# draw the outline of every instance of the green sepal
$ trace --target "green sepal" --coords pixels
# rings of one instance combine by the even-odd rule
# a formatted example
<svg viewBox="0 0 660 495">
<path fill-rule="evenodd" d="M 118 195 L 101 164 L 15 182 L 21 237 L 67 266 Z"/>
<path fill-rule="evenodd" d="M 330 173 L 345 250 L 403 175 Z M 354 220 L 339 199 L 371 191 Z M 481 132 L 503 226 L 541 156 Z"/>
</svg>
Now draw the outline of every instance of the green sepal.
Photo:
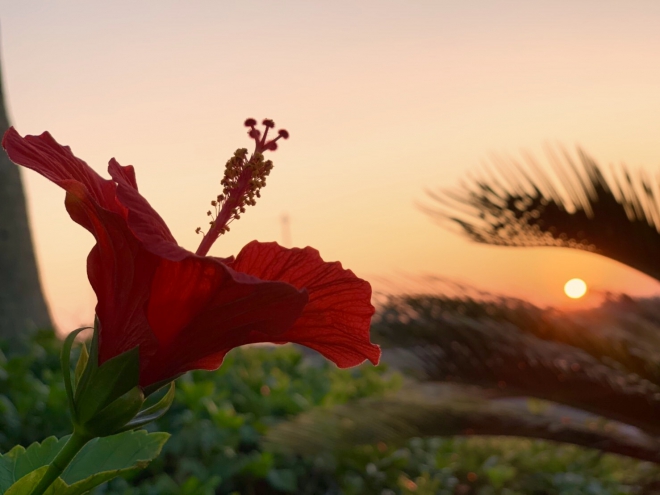
<svg viewBox="0 0 660 495">
<path fill-rule="evenodd" d="M 67 391 L 74 418 L 74 430 L 89 436 L 102 437 L 139 428 L 163 416 L 173 403 L 175 388 L 172 378 L 149 386 L 143 389 L 139 386 L 140 358 L 138 346 L 110 359 L 99 366 L 99 342 L 100 324 L 97 317 L 90 349 L 83 345 L 75 371 L 74 390 L 69 372 L 68 377 Z M 169 385 L 169 389 L 155 404 L 142 410 L 146 396 Z M 75 337 L 82 329 L 71 334 L 65 343 L 66 355 L 63 359 L 63 366 L 70 367 L 69 353 Z"/>
<path fill-rule="evenodd" d="M 183 373 L 180 373 L 170 378 L 168 378 L 147 386 L 143 388 L 146 397 L 148 397 L 159 390 L 168 385 L 173 381 L 183 375 Z"/>
<path fill-rule="evenodd" d="M 155 404 L 145 409 L 138 414 L 119 431 L 125 431 L 139 428 L 146 425 L 151 422 L 156 420 L 163 416 L 169 409 L 175 397 L 175 383 L 172 381 L 166 394 Z"/>
<path fill-rule="evenodd" d="M 74 377 L 74 390 L 77 390 L 81 378 L 88 363 L 89 359 L 89 353 L 86 344 L 82 342 L 79 358 L 75 368 Z"/>
<path fill-rule="evenodd" d="M 94 344 L 87 367 L 80 381 L 80 387 L 76 390 L 75 399 L 78 415 L 78 424 L 83 425 L 89 421 L 104 408 L 128 392 L 139 384 L 139 346 L 134 348 L 110 359 L 100 366 L 95 365 Z"/>
<path fill-rule="evenodd" d="M 71 381 L 70 355 L 73 344 L 78 334 L 91 327 L 82 327 L 70 333 L 64 341 L 60 356 L 60 362 L 67 396 L 70 410 L 74 421 L 75 422 L 77 418 L 77 411 L 76 411 L 73 387 Z"/>
<path fill-rule="evenodd" d="M 140 387 L 136 386 L 115 400 L 93 416 L 93 418 L 80 426 L 86 433 L 96 437 L 103 437 L 115 434 L 126 429 L 122 428 L 137 415 L 145 400 L 144 395 Z"/>
<path fill-rule="evenodd" d="M 75 400 L 77 401 L 80 395 L 80 391 L 86 388 L 91 376 L 98 368 L 98 344 L 100 327 L 100 323 L 97 316 L 95 318 L 91 344 L 87 364 L 77 384 L 75 392 Z"/>
</svg>

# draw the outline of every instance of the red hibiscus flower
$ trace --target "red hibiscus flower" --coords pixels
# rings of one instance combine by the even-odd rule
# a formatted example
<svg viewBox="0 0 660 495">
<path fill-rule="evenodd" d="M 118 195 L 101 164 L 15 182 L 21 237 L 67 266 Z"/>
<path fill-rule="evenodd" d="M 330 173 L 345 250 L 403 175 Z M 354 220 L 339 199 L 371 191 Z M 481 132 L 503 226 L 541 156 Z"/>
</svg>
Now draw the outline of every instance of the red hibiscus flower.
<svg viewBox="0 0 660 495">
<path fill-rule="evenodd" d="M 66 190 L 65 206 L 72 219 L 91 232 L 97 241 L 87 259 L 88 277 L 98 299 L 96 310 L 99 326 L 99 365 L 138 345 L 140 356 L 140 385 L 144 387 L 165 381 L 192 369 L 217 369 L 227 352 L 237 346 L 260 342 L 284 343 L 295 342 L 316 350 L 341 367 L 355 366 L 366 359 L 377 365 L 380 349 L 369 341 L 369 328 L 374 309 L 370 302 L 371 286 L 337 263 L 324 262 L 317 251 L 309 247 L 286 249 L 275 243 L 250 242 L 235 258 L 222 259 L 206 255 L 213 242 L 255 201 L 272 167 L 263 157 L 264 151 L 276 149 L 278 139 L 288 137 L 288 133 L 281 129 L 275 139 L 267 139 L 268 131 L 275 126 L 271 120 L 263 121 L 266 129 L 263 135 L 255 128 L 256 121 L 248 119 L 249 134 L 257 144 L 250 158 L 246 150 L 238 150 L 227 164 L 222 193 L 212 204 L 216 211 L 211 226 L 195 254 L 178 245 L 162 218 L 139 193 L 133 167 L 120 165 L 113 158 L 109 163 L 110 180 L 102 178 L 83 161 L 74 156 L 69 147 L 59 145 L 47 132 L 37 136 L 22 137 L 10 127 L 1 143 L 13 162 L 36 171 Z"/>
</svg>

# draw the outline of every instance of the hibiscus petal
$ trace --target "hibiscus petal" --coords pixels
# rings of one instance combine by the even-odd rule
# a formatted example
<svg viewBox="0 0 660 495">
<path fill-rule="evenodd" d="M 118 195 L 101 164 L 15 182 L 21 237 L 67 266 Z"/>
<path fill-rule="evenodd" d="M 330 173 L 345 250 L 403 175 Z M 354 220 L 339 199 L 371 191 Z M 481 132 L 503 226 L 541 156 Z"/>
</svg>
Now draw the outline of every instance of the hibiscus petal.
<svg viewBox="0 0 660 495">
<path fill-rule="evenodd" d="M 140 358 L 145 364 L 157 349 L 157 341 L 148 324 L 145 312 L 151 284 L 159 259 L 144 248 L 128 229 L 125 219 L 100 208 L 89 208 L 89 203 L 72 204 L 71 197 L 67 194 L 67 209 L 72 217 L 79 216 L 78 210 L 84 210 L 94 225 L 92 232 L 97 242 L 88 257 L 87 264 L 88 277 L 97 297 L 96 313 L 100 321 L 99 346 L 99 360 L 100 364 L 138 345 L 140 346 Z"/>
<path fill-rule="evenodd" d="M 66 190 L 65 204 L 71 218 L 93 234 L 97 242 L 87 258 L 88 276 L 98 299 L 96 310 L 101 326 L 99 359 L 101 363 L 139 344 L 142 358 L 146 360 L 155 350 L 157 342 L 147 323 L 144 310 L 148 297 L 151 281 L 158 259 L 144 249 L 128 228 L 125 218 L 127 212 L 116 199 L 114 182 L 102 178 L 83 161 L 74 156 L 69 147 L 61 146 L 47 133 L 37 136 L 22 137 L 11 127 L 5 135 L 2 143 L 13 162 L 38 172 Z"/>
<path fill-rule="evenodd" d="M 288 283 L 263 281 L 234 271 L 215 259 L 192 256 L 179 262 L 162 259 L 153 282 L 148 310 L 149 323 L 159 340 L 159 350 L 141 375 L 141 384 L 148 385 L 193 369 L 215 369 L 219 367 L 225 354 L 234 347 L 262 341 L 261 335 L 268 335 L 272 339 L 279 340 L 299 317 L 308 300 L 307 292 L 298 290 Z"/>
<path fill-rule="evenodd" d="M 189 251 L 179 247 L 165 222 L 151 206 L 146 199 L 139 194 L 133 166 L 121 166 L 114 158 L 110 160 L 108 171 L 117 184 L 117 197 L 120 203 L 128 210 L 127 221 L 132 231 L 148 250 L 155 254 L 165 257 L 171 260 L 180 260 L 190 255 Z"/>
<path fill-rule="evenodd" d="M 73 155 L 69 147 L 59 145 L 49 133 L 45 132 L 38 136 L 29 136 L 21 137 L 14 128 L 10 127 L 5 134 L 2 140 L 2 145 L 13 162 L 36 171 L 48 179 L 67 190 L 67 184 L 76 183 L 84 186 L 85 195 L 104 208 L 116 212 L 121 212 L 121 208 L 115 197 L 115 184 L 111 181 L 104 179 L 84 162 Z"/>
<path fill-rule="evenodd" d="M 300 317 L 291 328 L 277 339 L 263 334 L 263 340 L 277 343 L 295 342 L 316 350 L 342 368 L 354 366 L 368 359 L 375 364 L 379 362 L 380 348 L 369 341 L 370 321 L 375 309 L 371 304 L 371 288 L 368 282 L 358 278 L 349 270 L 344 270 L 339 262 L 324 262 L 316 249 L 308 247 L 301 249 L 286 249 L 275 243 L 261 243 L 254 241 L 244 247 L 231 265 L 232 269 L 266 280 L 276 280 L 287 282 L 300 289 L 305 288 L 309 294 L 309 301 Z"/>
</svg>

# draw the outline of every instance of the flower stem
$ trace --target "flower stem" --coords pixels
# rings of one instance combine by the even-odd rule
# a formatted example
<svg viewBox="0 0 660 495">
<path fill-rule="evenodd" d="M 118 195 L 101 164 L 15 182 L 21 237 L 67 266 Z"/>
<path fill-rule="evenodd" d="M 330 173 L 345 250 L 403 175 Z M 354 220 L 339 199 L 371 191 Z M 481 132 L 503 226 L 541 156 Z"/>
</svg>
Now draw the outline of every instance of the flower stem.
<svg viewBox="0 0 660 495">
<path fill-rule="evenodd" d="M 84 434 L 79 433 L 74 430 L 72 435 L 62 449 L 49 465 L 48 469 L 39 483 L 29 495 L 43 495 L 51 485 L 62 473 L 80 450 L 94 437 Z"/>
</svg>

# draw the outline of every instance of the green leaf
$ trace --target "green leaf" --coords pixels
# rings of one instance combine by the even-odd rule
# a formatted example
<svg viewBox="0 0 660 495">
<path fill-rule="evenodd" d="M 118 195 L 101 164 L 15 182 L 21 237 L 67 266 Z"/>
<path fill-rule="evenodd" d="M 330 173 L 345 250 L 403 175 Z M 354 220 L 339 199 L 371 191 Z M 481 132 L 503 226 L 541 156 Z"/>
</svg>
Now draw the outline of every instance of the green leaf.
<svg viewBox="0 0 660 495">
<path fill-rule="evenodd" d="M 40 444 L 35 442 L 26 449 L 20 445 L 13 448 L 8 452 L 0 457 L 0 494 L 4 494 L 17 480 L 40 468 L 49 464 L 66 443 L 68 436 L 58 440 L 56 437 L 49 437 Z"/>
<path fill-rule="evenodd" d="M 146 467 L 160 452 L 162 447 L 169 437 L 167 433 L 151 433 L 142 430 L 126 432 L 108 437 L 95 439 L 89 442 L 78 454 L 56 482 L 47 490 L 46 495 L 81 495 L 123 473 Z M 47 465 L 51 462 L 67 441 L 68 437 L 60 439 L 51 436 L 41 444 L 35 443 L 26 449 L 16 447 L 6 454 L 0 457 L 0 495 L 28 495 L 37 484 L 47 469 Z"/>
<path fill-rule="evenodd" d="M 49 466 L 42 466 L 42 467 L 29 473 L 21 478 L 18 482 L 11 486 L 5 493 L 5 495 L 29 495 L 41 479 L 47 470 Z M 48 494 L 53 493 L 49 488 Z"/>
<path fill-rule="evenodd" d="M 112 402 L 138 385 L 139 379 L 139 346 L 112 358 L 99 367 L 92 370 L 87 378 L 83 373 L 80 390 L 76 390 L 75 402 L 77 407 L 79 424 L 83 424 L 90 420 L 94 415 Z"/>
<path fill-rule="evenodd" d="M 144 430 L 126 432 L 112 436 L 93 440 L 84 447 L 64 472 L 61 478 L 68 486 L 67 490 L 61 495 L 76 495 L 81 494 L 123 473 L 136 469 L 143 469 L 155 458 L 159 455 L 162 448 L 170 435 L 162 432 L 154 433 L 148 433 Z"/>
</svg>

